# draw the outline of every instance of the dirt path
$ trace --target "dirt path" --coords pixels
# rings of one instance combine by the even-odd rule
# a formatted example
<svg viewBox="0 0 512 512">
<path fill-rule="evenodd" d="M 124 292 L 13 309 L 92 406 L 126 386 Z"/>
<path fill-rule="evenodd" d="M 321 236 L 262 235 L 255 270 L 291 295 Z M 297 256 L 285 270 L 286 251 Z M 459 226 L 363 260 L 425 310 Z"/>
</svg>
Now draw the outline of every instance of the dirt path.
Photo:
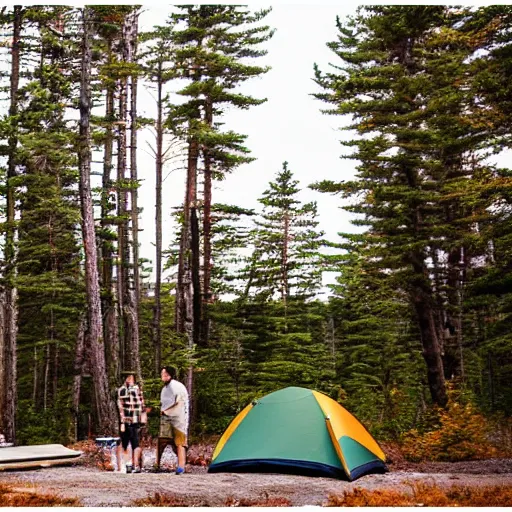
<svg viewBox="0 0 512 512">
<path fill-rule="evenodd" d="M 0 472 L 0 482 L 19 488 L 28 488 L 39 493 L 56 493 L 63 497 L 77 497 L 83 505 L 88 507 L 133 505 L 134 500 L 159 493 L 172 494 L 187 499 L 191 504 L 207 506 L 224 506 L 228 498 L 262 499 L 279 497 L 289 499 L 293 506 L 323 505 L 330 494 L 339 494 L 356 487 L 370 489 L 392 489 L 409 488 L 412 483 L 420 481 L 441 486 L 462 485 L 475 486 L 512 484 L 512 459 L 453 464 L 438 462 L 433 472 L 423 472 L 429 468 L 417 465 L 416 472 L 412 466 L 404 470 L 393 470 L 383 475 L 367 475 L 352 483 L 328 478 L 313 478 L 291 475 L 269 474 L 239 474 L 231 473 L 207 474 L 205 468 L 193 467 L 188 474 L 177 476 L 171 472 L 159 473 L 123 474 L 82 467 L 59 467 L 17 472 Z M 483 472 L 490 469 L 491 473 Z"/>
</svg>

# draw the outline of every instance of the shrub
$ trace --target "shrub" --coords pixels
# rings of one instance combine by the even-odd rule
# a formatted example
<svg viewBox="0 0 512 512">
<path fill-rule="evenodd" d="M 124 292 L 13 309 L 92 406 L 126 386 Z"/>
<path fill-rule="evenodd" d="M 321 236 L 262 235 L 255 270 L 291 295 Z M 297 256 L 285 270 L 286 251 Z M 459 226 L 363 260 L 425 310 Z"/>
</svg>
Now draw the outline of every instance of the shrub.
<svg viewBox="0 0 512 512">
<path fill-rule="evenodd" d="M 422 433 L 414 429 L 405 434 L 402 439 L 403 443 L 402 450 L 404 455 L 408 460 L 417 461 L 423 460 L 440 461 L 457 461 L 487 458 L 495 456 L 497 452 L 489 441 L 487 436 L 490 426 L 486 418 L 475 409 L 471 403 L 463 405 L 457 402 L 450 401 L 446 409 L 436 408 L 435 410 L 437 421 L 430 431 Z"/>
</svg>

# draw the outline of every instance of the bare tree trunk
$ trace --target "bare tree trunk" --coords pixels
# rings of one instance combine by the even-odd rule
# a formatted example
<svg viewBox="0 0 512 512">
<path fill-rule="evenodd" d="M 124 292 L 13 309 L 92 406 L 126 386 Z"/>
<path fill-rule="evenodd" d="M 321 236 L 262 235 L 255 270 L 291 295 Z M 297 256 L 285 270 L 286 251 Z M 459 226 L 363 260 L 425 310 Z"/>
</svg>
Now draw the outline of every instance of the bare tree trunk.
<svg viewBox="0 0 512 512">
<path fill-rule="evenodd" d="M 136 75 L 132 75 L 131 80 L 131 100 L 130 115 L 131 119 L 130 140 L 130 166 L 132 186 L 131 193 L 131 206 L 132 228 L 133 250 L 133 258 L 134 266 L 133 275 L 135 295 L 135 305 L 137 306 L 140 300 L 140 275 L 139 268 L 138 217 L 138 180 L 137 157 L 137 98 L 138 80 Z M 138 22 L 138 14 L 134 12 L 134 18 L 132 28 L 131 42 L 132 48 L 132 59 L 134 62 L 137 48 Z"/>
<path fill-rule="evenodd" d="M 198 152 L 198 142 L 196 137 L 192 135 L 189 145 L 188 166 L 186 192 L 183 221 L 184 243 L 183 251 L 184 259 L 184 268 L 183 275 L 185 319 L 184 323 L 185 329 L 189 336 L 189 344 L 193 347 L 195 328 L 194 330 L 193 287 L 193 263 L 196 253 L 195 249 L 192 245 L 192 229 L 191 212 L 197 202 L 197 174 Z M 197 215 L 195 218 L 197 224 Z"/>
<path fill-rule="evenodd" d="M 122 77 L 120 81 L 119 102 L 118 164 L 117 173 L 118 191 L 118 296 L 120 317 L 123 328 L 122 343 L 122 364 L 125 369 L 140 369 L 140 361 L 138 355 L 138 322 L 131 288 L 130 271 L 131 263 L 130 258 L 129 227 L 130 215 L 127 208 L 128 188 L 133 187 L 133 183 L 128 183 L 126 178 L 127 166 L 127 151 L 126 128 L 128 113 L 128 77 Z M 134 11 L 126 16 L 123 25 L 123 33 L 122 38 L 124 62 L 131 62 L 133 54 L 131 44 L 134 22 L 135 24 Z M 134 266 L 139 262 L 134 262 Z"/>
<path fill-rule="evenodd" d="M 111 197 L 113 186 L 111 175 L 113 167 L 113 150 L 114 136 L 112 124 L 114 117 L 114 100 L 115 86 L 108 84 L 106 94 L 106 109 L 105 113 L 106 123 L 101 201 L 101 225 L 104 236 L 101 249 L 102 257 L 102 267 L 101 271 L 102 283 L 102 312 L 104 320 L 104 327 L 105 349 L 109 381 L 111 386 L 117 385 L 120 377 L 120 357 L 118 317 L 113 286 L 113 242 L 107 232 L 113 224 L 109 218 L 112 214 Z M 108 62 L 112 61 L 112 41 L 108 39 Z"/>
<path fill-rule="evenodd" d="M 453 248 L 448 254 L 447 285 L 447 323 L 446 325 L 450 332 L 452 342 L 444 348 L 450 364 L 448 370 L 447 378 L 458 377 L 464 378 L 464 370 L 462 350 L 462 301 L 464 282 L 464 248 L 461 246 Z"/>
<path fill-rule="evenodd" d="M 285 212 L 284 216 L 283 237 L 283 245 L 281 263 L 281 299 L 284 304 L 286 310 L 286 306 L 288 295 L 288 256 L 289 234 L 290 224 L 289 213 Z"/>
<path fill-rule="evenodd" d="M 209 324 L 208 305 L 211 300 L 211 272 L 212 264 L 211 235 L 212 221 L 211 216 L 212 194 L 212 179 L 211 158 L 209 148 L 205 147 L 203 150 L 204 162 L 204 198 L 203 221 L 203 289 L 201 315 L 200 343 L 204 346 L 208 346 L 209 334 Z M 213 120 L 213 111 L 211 99 L 207 97 L 205 109 L 205 121 L 208 126 L 212 128 Z"/>
<path fill-rule="evenodd" d="M 447 399 L 443 363 L 441 353 L 439 338 L 439 333 L 431 290 L 426 289 L 427 285 L 423 284 L 415 287 L 411 292 L 411 299 L 416 312 L 423 350 L 422 354 L 426 363 L 428 383 L 433 402 L 443 407 L 447 404 Z M 428 275 L 425 268 L 424 276 Z M 421 257 L 421 255 L 417 257 L 418 262 Z M 420 270 L 416 267 L 416 274 Z"/>
<path fill-rule="evenodd" d="M 123 369 L 128 369 L 131 361 L 131 348 L 128 342 L 130 335 L 127 331 L 129 327 L 126 311 L 126 300 L 129 277 L 128 271 L 129 265 L 128 226 L 126 169 L 127 159 L 126 134 L 127 110 L 127 76 L 120 78 L 119 91 L 119 114 L 117 144 L 117 211 L 118 233 L 117 276 L 117 295 L 121 328 L 121 364 Z M 126 59 L 128 52 L 127 48 L 126 22 L 124 22 L 122 43 L 124 47 L 122 58 Z"/>
<path fill-rule="evenodd" d="M 199 345 L 200 339 L 200 332 L 202 313 L 202 299 L 200 277 L 200 253 L 199 226 L 197 211 L 195 206 L 191 208 L 190 221 L 191 255 L 191 265 L 192 287 L 193 294 L 192 298 L 193 308 L 193 321 L 192 332 L 193 344 Z"/>
<path fill-rule="evenodd" d="M 162 259 L 162 190 L 163 168 L 163 101 L 162 97 L 163 89 L 163 66 L 161 60 L 158 65 L 157 92 L 157 112 L 156 135 L 156 174 L 155 197 L 156 251 L 156 271 L 155 294 L 155 300 L 153 324 L 153 342 L 155 358 L 155 371 L 159 374 L 161 366 L 161 337 L 162 333 L 161 320 L 161 293 Z"/>
<path fill-rule="evenodd" d="M 33 369 L 34 367 L 33 376 L 33 388 L 32 397 L 33 407 L 35 408 L 37 405 L 37 393 L 39 388 L 38 383 L 38 365 L 37 352 L 37 348 L 38 347 L 34 346 Z"/>
<path fill-rule="evenodd" d="M 286 333 L 288 330 L 288 323 L 287 314 L 289 290 L 288 289 L 288 266 L 289 236 L 290 222 L 289 213 L 287 210 L 284 215 L 283 238 L 283 245 L 281 267 L 281 296 L 284 307 L 284 315 L 285 319 L 284 324 L 284 329 Z"/>
<path fill-rule="evenodd" d="M 85 352 L 85 332 L 87 320 L 86 321 L 86 316 L 82 316 L 79 325 L 76 342 L 75 353 L 75 357 L 73 369 L 72 405 L 74 430 L 73 437 L 75 441 L 78 441 L 78 432 L 79 410 L 81 388 L 81 384 L 83 368 Z"/>
<path fill-rule="evenodd" d="M 110 396 L 105 361 L 98 272 L 96 255 L 97 255 L 90 174 L 91 163 L 90 130 L 91 102 L 91 46 L 90 37 L 91 23 L 89 19 L 89 8 L 85 7 L 83 11 L 83 31 L 80 94 L 79 106 L 80 110 L 78 152 L 80 178 L 79 185 L 82 219 L 82 230 L 85 258 L 85 272 L 90 358 L 94 389 L 96 407 L 98 414 L 99 430 L 104 434 L 113 433 L 115 428 L 115 417 L 114 404 Z"/>
<path fill-rule="evenodd" d="M 7 441 L 15 443 L 16 439 L 16 418 L 17 396 L 16 380 L 17 376 L 17 354 L 16 350 L 17 326 L 17 291 L 14 284 L 15 270 L 15 190 L 11 180 L 16 176 L 17 131 L 18 95 L 20 71 L 20 46 L 22 19 L 22 6 L 14 6 L 14 14 L 12 48 L 9 116 L 12 130 L 8 140 L 8 156 L 6 190 L 6 208 L 7 212 L 5 244 L 5 276 L 4 349 L 4 379 L 2 386 L 3 402 L 1 428 Z"/>
<path fill-rule="evenodd" d="M 0 382 L 3 387 L 5 380 L 5 329 L 4 331 L 5 323 L 5 291 L 2 289 L 0 289 Z M 3 424 L 3 417 L 4 401 L 5 397 L 3 391 L 0 391 L 0 432 L 2 432 Z"/>
<path fill-rule="evenodd" d="M 50 361 L 51 357 L 50 350 L 50 344 L 47 343 L 45 349 L 45 363 L 43 391 L 43 409 L 45 412 L 47 408 L 48 396 L 49 377 L 50 367 Z"/>
<path fill-rule="evenodd" d="M 186 188 L 183 213 L 183 221 L 180 244 L 178 276 L 177 303 L 177 319 L 176 317 L 177 332 L 183 332 L 187 333 L 191 347 L 194 343 L 194 320 L 193 297 L 193 273 L 192 262 L 194 258 L 192 243 L 191 209 L 195 207 L 197 200 L 197 175 L 198 153 L 198 142 L 196 136 L 190 134 L 188 144 L 188 155 Z"/>
<path fill-rule="evenodd" d="M 192 350 L 197 339 L 198 326 L 196 322 L 197 316 L 197 311 L 194 306 L 197 304 L 194 300 L 194 273 L 198 273 L 198 268 L 194 269 L 194 265 L 199 248 L 198 237 L 194 237 L 193 230 L 197 230 L 197 216 L 195 213 L 195 207 L 197 200 L 197 174 L 198 152 L 198 142 L 196 136 L 192 134 L 189 141 L 186 194 L 184 209 L 183 237 L 182 235 L 183 247 L 181 248 L 183 255 L 183 310 L 182 312 L 184 329 L 188 339 L 188 349 Z M 192 396 L 193 386 L 193 368 L 191 365 L 188 370 L 187 379 L 187 387 L 190 396 Z M 190 417 L 193 418 L 194 411 L 193 400 L 191 400 Z M 195 241 L 196 247 L 192 246 Z M 194 221 L 194 227 L 191 225 Z"/>
<path fill-rule="evenodd" d="M 141 379 L 139 327 L 140 280 L 139 265 L 139 243 L 138 236 L 139 228 L 138 217 L 139 213 L 138 208 L 138 183 L 137 160 L 137 90 L 138 82 L 136 74 L 131 75 L 131 101 L 130 114 L 131 120 L 130 143 L 131 211 L 132 231 L 133 269 L 133 291 L 128 290 L 130 301 L 130 311 L 132 327 L 131 348 L 132 360 L 131 367 L 135 369 Z M 135 62 L 136 58 L 138 27 L 138 13 L 135 9 L 130 16 L 130 37 L 129 42 L 131 49 L 130 61 Z"/>
</svg>

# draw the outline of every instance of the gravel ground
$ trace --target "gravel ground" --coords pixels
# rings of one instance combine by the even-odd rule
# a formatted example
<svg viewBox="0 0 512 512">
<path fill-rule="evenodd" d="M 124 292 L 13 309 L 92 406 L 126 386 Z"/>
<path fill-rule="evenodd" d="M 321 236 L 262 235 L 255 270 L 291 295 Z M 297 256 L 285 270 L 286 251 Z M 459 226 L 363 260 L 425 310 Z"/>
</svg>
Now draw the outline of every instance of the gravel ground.
<svg viewBox="0 0 512 512">
<path fill-rule="evenodd" d="M 135 500 L 159 493 L 176 495 L 198 505 L 209 506 L 224 506 L 228 498 L 241 499 L 288 498 L 293 506 L 323 505 L 330 494 L 338 494 L 356 487 L 370 489 L 408 489 L 412 483 L 420 481 L 441 486 L 462 485 L 472 486 L 512 484 L 512 459 L 496 459 L 459 463 L 433 463 L 390 465 L 390 471 L 382 475 L 368 475 L 351 482 L 327 478 L 312 478 L 301 476 L 274 474 L 246 474 L 224 473 L 208 474 L 205 467 L 187 465 L 187 474 L 177 476 L 172 471 L 175 461 L 175 455 L 167 449 L 162 462 L 162 472 L 153 471 L 154 455 L 153 450 L 146 450 L 144 462 L 144 472 L 140 474 L 125 474 L 81 466 L 55 467 L 36 470 L 0 472 L 0 483 L 6 483 L 17 488 L 29 488 L 36 492 L 57 494 L 63 497 L 77 497 L 82 505 L 90 507 L 109 506 L 131 506 Z"/>
</svg>

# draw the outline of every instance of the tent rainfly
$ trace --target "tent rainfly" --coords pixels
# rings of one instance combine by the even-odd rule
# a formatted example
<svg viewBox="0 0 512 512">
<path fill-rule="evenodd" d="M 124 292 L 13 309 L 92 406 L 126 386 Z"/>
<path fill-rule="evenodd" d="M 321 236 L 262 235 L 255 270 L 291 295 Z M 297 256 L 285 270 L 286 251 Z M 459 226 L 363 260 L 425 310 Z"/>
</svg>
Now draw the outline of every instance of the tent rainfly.
<svg viewBox="0 0 512 512">
<path fill-rule="evenodd" d="M 237 415 L 220 438 L 214 451 L 209 472 L 262 472 L 285 473 L 330 477 L 353 480 L 365 474 L 386 471 L 385 455 L 375 440 L 358 420 L 338 403 L 322 393 L 299 387 L 288 387 L 272 393 L 250 404 Z"/>
</svg>

